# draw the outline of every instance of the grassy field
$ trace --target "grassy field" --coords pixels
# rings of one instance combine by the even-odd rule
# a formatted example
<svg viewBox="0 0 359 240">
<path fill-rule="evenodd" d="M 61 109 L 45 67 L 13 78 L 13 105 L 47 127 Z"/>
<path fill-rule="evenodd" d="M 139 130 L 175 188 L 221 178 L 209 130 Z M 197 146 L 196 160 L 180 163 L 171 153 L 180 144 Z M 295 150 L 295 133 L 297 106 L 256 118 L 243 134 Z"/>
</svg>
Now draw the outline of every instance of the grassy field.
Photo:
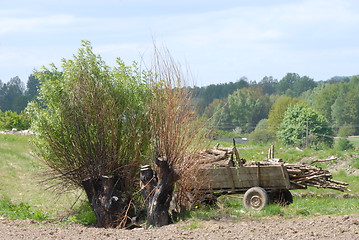
<svg viewBox="0 0 359 240">
<path fill-rule="evenodd" d="M 349 138 L 348 136 L 348 140 L 357 148 L 355 149 L 359 149 L 359 136 L 351 136 Z"/>
<path fill-rule="evenodd" d="M 335 150 L 315 151 L 309 149 L 301 150 L 293 148 L 284 148 L 278 147 L 275 151 L 277 156 L 287 162 L 309 161 L 313 159 L 325 158 L 333 155 L 338 156 L 338 160 L 327 163 L 322 163 L 321 167 L 329 169 L 333 173 L 334 179 L 350 183 L 351 194 L 343 193 L 333 190 L 310 188 L 306 190 L 294 190 L 294 203 L 286 208 L 275 205 L 270 205 L 260 212 L 244 210 L 240 195 L 226 196 L 219 197 L 217 207 L 199 206 L 194 210 L 187 213 L 185 218 L 189 218 L 194 220 L 216 218 L 224 216 L 234 217 L 249 216 L 259 217 L 271 215 L 279 215 L 284 217 L 309 216 L 327 214 L 344 214 L 359 213 L 359 175 L 347 175 L 348 169 L 358 170 L 359 166 L 359 154 L 354 150 L 342 152 L 336 152 Z M 32 148 L 30 144 L 31 136 L 0 135 L 0 215 L 9 218 L 30 218 L 38 220 L 49 219 L 58 219 L 67 212 L 74 212 L 71 207 L 80 193 L 68 193 L 59 195 L 47 189 L 48 184 L 42 182 L 44 178 L 43 173 L 47 170 L 32 154 Z M 264 159 L 267 155 L 268 146 L 255 146 L 247 144 L 237 144 L 241 156 L 249 161 Z M 85 204 L 77 204 L 75 207 L 77 214 L 65 217 L 68 221 L 84 224 L 94 223 L 94 217 L 89 206 Z M 225 146 L 231 146 L 231 143 L 221 142 Z M 359 138 L 350 139 L 355 143 Z M 83 193 L 81 200 L 85 197 Z"/>
<path fill-rule="evenodd" d="M 10 210 L 18 207 L 17 212 L 22 207 L 25 211 L 29 210 L 29 207 L 36 209 L 35 211 L 45 212 L 52 216 L 60 215 L 64 212 L 69 210 L 77 197 L 79 193 L 68 193 L 60 195 L 51 190 L 47 189 L 49 185 L 43 182 L 45 178 L 43 174 L 46 170 L 40 162 L 32 154 L 32 149 L 30 143 L 31 136 L 5 135 L 0 135 L 0 198 L 2 201 L 0 206 L 3 210 L 7 206 Z"/>
</svg>

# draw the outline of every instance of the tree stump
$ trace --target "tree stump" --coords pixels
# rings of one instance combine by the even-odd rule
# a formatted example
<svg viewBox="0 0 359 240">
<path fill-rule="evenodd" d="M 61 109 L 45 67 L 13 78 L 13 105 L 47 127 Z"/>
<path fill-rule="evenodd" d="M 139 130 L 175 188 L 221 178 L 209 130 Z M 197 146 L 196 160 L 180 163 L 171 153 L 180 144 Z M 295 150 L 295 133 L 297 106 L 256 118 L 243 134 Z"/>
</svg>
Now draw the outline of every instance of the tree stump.
<svg viewBox="0 0 359 240">
<path fill-rule="evenodd" d="M 82 181 L 82 183 L 93 211 L 94 211 L 97 221 L 97 227 L 109 228 L 118 227 L 124 227 L 128 223 L 128 219 L 127 214 L 130 202 L 130 199 L 126 195 L 125 189 L 123 183 L 119 177 L 109 176 L 101 176 L 100 178 L 94 179 L 88 178 Z"/>
<path fill-rule="evenodd" d="M 166 159 L 156 158 L 155 163 L 157 166 L 158 171 L 156 172 L 152 170 L 149 166 L 144 166 L 141 170 L 141 182 L 142 196 L 146 199 L 147 217 L 147 225 L 160 227 L 171 223 L 171 218 L 169 212 L 170 202 L 171 202 L 174 189 L 174 183 L 178 180 L 178 176 L 174 169 L 170 168 Z"/>
</svg>

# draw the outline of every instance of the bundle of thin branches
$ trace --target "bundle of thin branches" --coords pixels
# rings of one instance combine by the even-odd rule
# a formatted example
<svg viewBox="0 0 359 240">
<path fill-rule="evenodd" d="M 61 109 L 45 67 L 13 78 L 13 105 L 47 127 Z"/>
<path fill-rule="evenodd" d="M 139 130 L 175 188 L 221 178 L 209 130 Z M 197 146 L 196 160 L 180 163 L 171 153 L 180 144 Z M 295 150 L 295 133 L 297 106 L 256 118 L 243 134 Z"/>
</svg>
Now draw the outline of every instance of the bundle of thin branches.
<svg viewBox="0 0 359 240">
<path fill-rule="evenodd" d="M 298 185 L 311 186 L 319 188 L 328 188 L 337 190 L 342 191 L 351 191 L 347 188 L 348 184 L 347 183 L 331 179 L 333 178 L 331 173 L 327 170 L 323 169 L 319 167 L 306 164 L 289 164 L 287 163 L 283 165 L 287 168 L 291 183 Z"/>
<path fill-rule="evenodd" d="M 290 182 L 294 185 L 302 188 L 306 188 L 307 186 L 311 186 L 319 188 L 328 188 L 341 191 L 351 191 L 347 187 L 348 183 L 343 182 L 334 180 L 332 175 L 329 171 L 317 166 L 310 165 L 305 163 L 288 163 L 278 162 L 267 160 L 263 161 L 258 161 L 250 162 L 249 165 L 267 165 L 265 166 L 274 165 L 279 165 L 283 164 L 286 168 L 288 172 Z"/>
<path fill-rule="evenodd" d="M 197 111 L 191 100 L 192 93 L 186 85 L 188 77 L 183 73 L 182 68 L 172 57 L 167 49 L 159 49 L 155 46 L 155 56 L 149 74 L 149 82 L 151 85 L 151 96 L 149 96 L 149 114 L 151 135 L 155 152 L 155 157 L 153 162 L 153 166 L 157 173 L 158 181 L 156 190 L 154 194 L 153 201 L 159 201 L 152 206 L 159 206 L 161 198 L 154 199 L 162 194 L 169 199 L 175 187 L 177 196 L 176 203 L 186 201 L 186 193 L 191 191 L 194 194 L 197 185 L 200 184 L 197 178 L 198 167 L 198 163 L 194 161 L 193 154 L 202 148 L 203 137 L 201 137 L 203 130 L 203 122 L 198 121 Z M 155 222 L 150 224 L 158 225 Z"/>
</svg>

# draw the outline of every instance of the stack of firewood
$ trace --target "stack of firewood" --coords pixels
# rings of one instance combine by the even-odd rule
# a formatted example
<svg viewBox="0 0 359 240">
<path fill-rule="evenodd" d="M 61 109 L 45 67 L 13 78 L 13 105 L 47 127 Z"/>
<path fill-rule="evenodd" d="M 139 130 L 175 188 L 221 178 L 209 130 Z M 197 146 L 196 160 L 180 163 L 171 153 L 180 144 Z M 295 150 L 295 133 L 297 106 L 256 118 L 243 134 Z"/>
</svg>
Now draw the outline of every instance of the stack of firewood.
<svg viewBox="0 0 359 240">
<path fill-rule="evenodd" d="M 332 179 L 332 174 L 327 170 L 323 169 L 319 167 L 306 164 L 293 164 L 285 163 L 284 165 L 287 169 L 289 176 L 290 182 L 295 185 L 303 187 L 307 186 L 311 186 L 319 188 L 328 188 L 337 190 L 342 191 L 351 191 L 347 188 L 348 184 L 347 183 L 335 180 Z"/>
<path fill-rule="evenodd" d="M 319 167 L 304 163 L 284 163 L 280 161 L 282 160 L 276 159 L 273 161 L 272 159 L 268 159 L 264 161 L 254 161 L 247 164 L 252 165 L 264 165 L 266 166 L 282 164 L 285 166 L 288 172 L 290 182 L 295 185 L 301 188 L 306 188 L 307 186 L 311 186 L 319 188 L 326 188 L 333 189 L 341 191 L 351 191 L 347 188 L 348 184 L 347 183 L 339 181 L 332 179 L 332 174 L 327 170 L 323 169 Z M 325 160 L 319 160 L 315 161 L 312 161 L 312 163 L 317 162 L 322 162 Z"/>
<path fill-rule="evenodd" d="M 217 148 L 211 149 L 207 149 L 203 150 L 198 153 L 197 153 L 195 158 L 199 160 L 198 164 L 200 164 L 200 166 L 204 168 L 211 167 L 232 167 L 234 166 L 233 157 L 232 158 L 233 153 L 233 149 L 231 148 L 220 148 L 220 150 L 217 146 Z"/>
<path fill-rule="evenodd" d="M 244 159 L 239 157 L 239 154 L 236 148 L 237 147 L 219 147 L 219 143 L 212 149 L 205 149 L 196 154 L 195 159 L 198 159 L 198 163 L 202 168 L 215 167 L 234 167 L 241 166 L 247 161 Z"/>
</svg>

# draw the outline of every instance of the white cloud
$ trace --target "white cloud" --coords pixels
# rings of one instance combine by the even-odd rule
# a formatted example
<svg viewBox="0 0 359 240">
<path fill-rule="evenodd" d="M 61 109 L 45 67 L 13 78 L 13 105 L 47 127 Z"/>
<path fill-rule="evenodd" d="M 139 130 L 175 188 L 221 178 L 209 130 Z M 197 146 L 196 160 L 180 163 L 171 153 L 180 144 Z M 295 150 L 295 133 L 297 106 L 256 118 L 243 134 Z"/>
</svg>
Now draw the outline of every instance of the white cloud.
<svg viewBox="0 0 359 240">
<path fill-rule="evenodd" d="M 75 18 L 70 15 L 60 14 L 62 15 L 54 15 L 46 17 L 4 17 L 0 18 L 0 34 L 4 34 L 16 32 L 36 32 L 53 27 L 64 26 L 69 25 L 74 22 Z"/>
</svg>

